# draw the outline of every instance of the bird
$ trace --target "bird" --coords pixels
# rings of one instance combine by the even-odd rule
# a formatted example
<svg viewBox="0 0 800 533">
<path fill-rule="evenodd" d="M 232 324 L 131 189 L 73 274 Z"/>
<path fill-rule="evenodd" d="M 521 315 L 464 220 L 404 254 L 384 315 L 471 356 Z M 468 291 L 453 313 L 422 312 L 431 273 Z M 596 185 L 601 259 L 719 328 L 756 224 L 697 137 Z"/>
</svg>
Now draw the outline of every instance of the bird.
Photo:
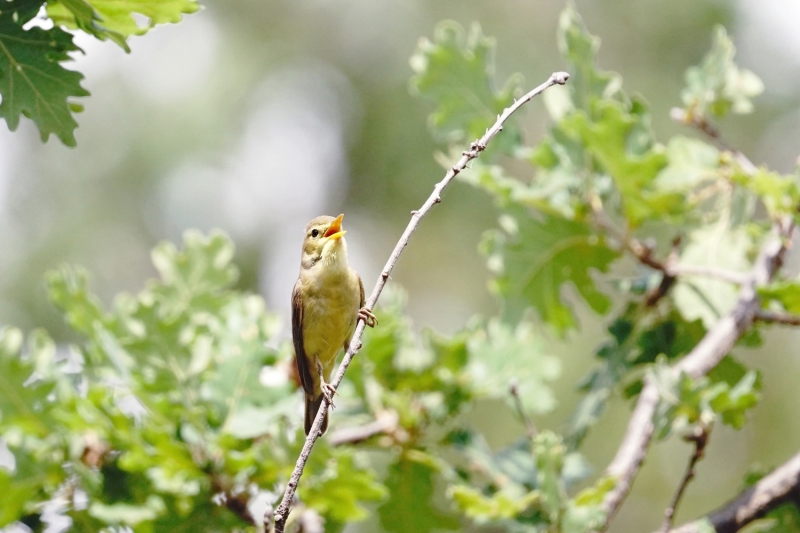
<svg viewBox="0 0 800 533">
<path fill-rule="evenodd" d="M 365 293 L 360 276 L 348 263 L 346 243 L 342 227 L 343 213 L 337 217 L 327 216 L 316 217 L 307 224 L 302 248 L 300 272 L 292 292 L 292 334 L 298 371 L 305 396 L 305 409 L 304 430 L 308 436 L 324 397 L 331 407 L 335 388 L 329 383 L 336 359 L 342 347 L 346 350 L 359 319 L 363 319 L 368 327 L 375 327 L 377 320 L 374 314 L 365 307 Z M 328 413 L 326 409 L 321 429 L 321 435 L 326 432 L 328 425 Z"/>
</svg>

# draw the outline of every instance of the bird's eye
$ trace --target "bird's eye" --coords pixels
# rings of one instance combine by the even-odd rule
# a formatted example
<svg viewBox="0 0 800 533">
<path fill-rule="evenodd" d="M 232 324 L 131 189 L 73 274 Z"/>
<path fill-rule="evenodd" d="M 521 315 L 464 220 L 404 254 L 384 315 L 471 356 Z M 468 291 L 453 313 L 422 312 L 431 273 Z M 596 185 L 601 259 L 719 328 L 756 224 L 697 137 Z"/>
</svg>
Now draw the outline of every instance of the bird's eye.
<svg viewBox="0 0 800 533">
<path fill-rule="evenodd" d="M 314 228 L 311 232 L 311 236 L 315 238 L 319 236 L 319 230 L 315 229 Z"/>
</svg>

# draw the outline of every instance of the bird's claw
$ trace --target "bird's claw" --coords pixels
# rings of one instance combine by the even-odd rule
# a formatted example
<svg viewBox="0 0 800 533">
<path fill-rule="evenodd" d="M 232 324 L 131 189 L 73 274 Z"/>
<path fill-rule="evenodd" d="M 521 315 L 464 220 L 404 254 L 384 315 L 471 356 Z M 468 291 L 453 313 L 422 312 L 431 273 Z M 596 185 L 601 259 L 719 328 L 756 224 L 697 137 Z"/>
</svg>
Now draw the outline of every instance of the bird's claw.
<svg viewBox="0 0 800 533">
<path fill-rule="evenodd" d="M 332 409 L 335 407 L 333 402 L 333 398 L 335 394 L 337 394 L 336 388 L 331 385 L 331 384 L 323 382 L 321 386 L 321 390 L 323 395 L 326 399 L 328 404 Z"/>
<path fill-rule="evenodd" d="M 358 318 L 364 320 L 366 326 L 373 328 L 378 324 L 378 320 L 376 316 L 370 310 L 363 306 L 358 312 Z"/>
</svg>

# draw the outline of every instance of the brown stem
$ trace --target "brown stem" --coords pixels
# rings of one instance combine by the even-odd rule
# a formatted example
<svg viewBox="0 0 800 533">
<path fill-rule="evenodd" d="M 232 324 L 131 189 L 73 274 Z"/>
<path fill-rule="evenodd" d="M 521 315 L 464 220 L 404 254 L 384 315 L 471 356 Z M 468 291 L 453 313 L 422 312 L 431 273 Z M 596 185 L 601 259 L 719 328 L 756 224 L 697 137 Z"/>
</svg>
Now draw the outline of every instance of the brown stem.
<svg viewBox="0 0 800 533">
<path fill-rule="evenodd" d="M 696 432 L 684 438 L 694 444 L 694 452 L 688 464 L 682 480 L 676 492 L 670 505 L 665 511 L 664 521 L 658 533 L 667 533 L 672 526 L 675 512 L 680 501 L 688 485 L 695 475 L 695 467 L 699 460 L 703 458 L 705 449 L 708 442 L 710 428 L 704 425 L 697 428 Z"/>
<path fill-rule="evenodd" d="M 719 533 L 735 533 L 751 522 L 766 515 L 770 511 L 790 502 L 797 506 L 800 501 L 800 452 L 788 461 L 763 478 L 752 487 L 743 492 L 733 500 L 707 516 L 671 530 L 670 533 L 700 533 L 706 531 L 715 531 Z"/>
<path fill-rule="evenodd" d="M 377 435 L 395 432 L 398 428 L 399 416 L 397 412 L 393 410 L 383 412 L 377 416 L 375 420 L 360 426 L 348 427 L 340 429 L 335 432 L 329 437 L 329 441 L 332 446 L 338 446 L 346 444 L 356 444 L 367 440 L 372 437 Z"/>
<path fill-rule="evenodd" d="M 759 310 L 756 315 L 756 320 L 771 323 L 775 323 L 796 326 L 800 326 L 800 316 L 777 311 Z"/>
<path fill-rule="evenodd" d="M 526 427 L 528 438 L 532 440 L 536 435 L 537 431 L 536 426 L 530 417 L 521 400 L 518 388 L 518 383 L 516 379 L 512 379 L 509 385 L 509 391 L 514 401 L 514 403 L 520 417 L 523 421 Z"/>
<path fill-rule="evenodd" d="M 366 310 L 372 311 L 387 281 L 403 250 L 422 219 L 434 206 L 442 201 L 442 192 L 461 171 L 486 148 L 487 144 L 501 131 L 506 120 L 523 105 L 550 87 L 565 84 L 569 77 L 567 72 L 555 72 L 542 84 L 526 94 L 503 112 L 481 138 L 472 143 L 469 150 L 463 152 L 458 162 L 449 169 L 443 179 L 435 185 L 434 190 L 419 210 L 414 211 L 408 225 L 394 248 L 365 305 Z M 275 533 L 283 533 L 290 510 L 291 503 L 304 468 L 314 444 L 319 436 L 323 418 L 328 408 L 328 401 L 323 396 L 323 401 L 305 442 L 289 480 L 286 490 L 280 504 L 274 513 Z M 364 319 L 360 319 L 344 357 L 331 384 L 335 389 L 339 385 L 352 359 L 361 347 L 361 340 L 365 327 Z M 268 526 L 270 517 L 266 514 L 263 522 Z"/>
</svg>

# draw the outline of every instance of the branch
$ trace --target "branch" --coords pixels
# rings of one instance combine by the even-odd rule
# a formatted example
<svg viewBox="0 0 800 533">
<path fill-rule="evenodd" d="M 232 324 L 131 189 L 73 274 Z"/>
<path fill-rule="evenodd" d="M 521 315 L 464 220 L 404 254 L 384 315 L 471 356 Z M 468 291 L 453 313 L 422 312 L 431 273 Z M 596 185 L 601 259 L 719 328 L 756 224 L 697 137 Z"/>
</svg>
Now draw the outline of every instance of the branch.
<svg viewBox="0 0 800 533">
<path fill-rule="evenodd" d="M 752 325 L 760 308 L 756 287 L 770 281 L 781 265 L 788 241 L 794 227 L 791 219 L 782 219 L 775 224 L 774 235 L 763 247 L 752 269 L 741 286 L 736 303 L 733 308 L 708 330 L 706 334 L 690 353 L 672 368 L 674 375 L 684 373 L 693 378 L 697 378 L 706 374 L 730 351 L 739 337 Z M 645 378 L 645 385 L 638 399 L 621 444 L 616 455 L 606 470 L 606 474 L 618 480 L 614 489 L 607 494 L 602 507 L 606 514 L 602 529 L 606 529 L 627 495 L 644 458 L 654 430 L 652 419 L 659 401 L 659 393 L 654 383 Z"/>
<path fill-rule="evenodd" d="M 742 281 L 737 301 L 733 308 L 716 323 L 688 355 L 673 367 L 672 371 L 677 375 L 682 372 L 694 378 L 704 375 L 715 366 L 730 350 L 741 335 L 752 325 L 760 311 L 760 302 L 755 288 L 770 281 L 783 262 L 783 257 L 794 230 L 794 224 L 790 216 L 775 220 L 773 227 L 774 238 L 764 245 L 751 271 Z M 602 507 L 606 514 L 601 530 L 605 530 L 623 502 L 641 465 L 654 430 L 652 419 L 659 401 L 658 389 L 650 380 L 645 379 L 645 385 L 639 397 L 622 442 L 613 460 L 606 470 L 606 474 L 618 480 L 613 490 L 606 495 Z M 758 169 L 743 153 L 731 147 L 703 117 L 690 116 L 683 109 L 675 108 L 670 112 L 673 120 L 695 127 L 712 139 L 718 147 L 732 153 L 745 172 L 753 173 Z"/>
<path fill-rule="evenodd" d="M 537 433 L 536 427 L 533 421 L 530 417 L 522 402 L 519 392 L 517 379 L 512 379 L 509 385 L 509 391 L 513 399 L 516 408 L 520 416 L 526 427 L 528 438 L 532 440 L 534 439 Z"/>
<path fill-rule="evenodd" d="M 795 326 L 800 326 L 800 316 L 778 311 L 759 310 L 755 317 L 756 320 L 770 323 L 776 323 Z"/>
<path fill-rule="evenodd" d="M 718 533 L 733 533 L 740 530 L 744 526 L 786 503 L 793 502 L 797 507 L 800 496 L 800 452 L 788 461 L 730 502 L 706 517 L 686 524 L 678 528 L 670 530 L 670 533 L 699 533 L 712 530 Z"/>
<path fill-rule="evenodd" d="M 742 152 L 736 149 L 723 139 L 718 130 L 705 119 L 703 115 L 690 114 L 681 108 L 673 108 L 670 113 L 671 118 L 677 122 L 694 127 L 710 138 L 719 149 L 730 152 L 746 173 L 751 174 L 755 172 L 757 168 Z"/>
<path fill-rule="evenodd" d="M 548 80 L 525 95 L 504 111 L 482 137 L 471 144 L 469 150 L 462 152 L 462 157 L 446 174 L 440 182 L 436 184 L 432 193 L 419 210 L 413 211 L 411 219 L 391 254 L 371 294 L 364 307 L 369 310 L 373 309 L 400 255 L 422 219 L 434 206 L 442 201 L 441 195 L 443 191 L 458 174 L 466 168 L 467 164 L 481 153 L 487 145 L 503 128 L 503 124 L 520 107 L 553 85 L 564 85 L 570 76 L 567 72 L 554 72 Z M 275 533 L 283 533 L 293 497 L 312 448 L 320 434 L 323 416 L 328 408 L 328 400 L 324 398 L 292 473 L 282 500 L 274 514 L 275 526 Z M 344 357 L 331 384 L 334 388 L 338 387 L 351 361 L 362 345 L 361 340 L 365 327 L 365 321 L 360 319 Z M 269 524 L 269 514 L 264 517 L 265 526 Z"/>
<path fill-rule="evenodd" d="M 643 264 L 661 272 L 669 277 L 694 276 L 712 278 L 738 285 L 744 284 L 747 280 L 747 274 L 713 266 L 676 264 L 677 254 L 671 253 L 669 258 L 665 261 L 658 261 L 653 255 L 653 247 L 642 243 L 638 239 L 630 238 L 627 244 L 628 250 Z M 677 247 L 677 243 L 673 243 L 673 250 Z"/>
<path fill-rule="evenodd" d="M 329 437 L 329 441 L 332 446 L 338 446 L 346 444 L 356 444 L 365 441 L 374 436 L 381 434 L 392 433 L 398 429 L 399 417 L 398 413 L 393 410 L 389 410 L 380 413 L 375 420 L 360 426 L 348 427 L 340 429 L 335 432 Z"/>
<path fill-rule="evenodd" d="M 728 282 L 732 284 L 739 285 L 747 282 L 747 274 L 712 266 L 696 265 L 673 265 L 667 267 L 669 275 L 676 277 L 687 276 L 694 276 L 710 278 Z"/>
<path fill-rule="evenodd" d="M 704 425 L 698 427 L 695 433 L 686 436 L 685 440 L 689 441 L 694 443 L 694 452 L 690 460 L 682 480 L 676 492 L 670 505 L 665 511 L 664 521 L 658 533 L 667 533 L 672 526 L 675 512 L 678 505 L 689 483 L 695 477 L 695 466 L 703 457 L 708 440 L 710 428 Z"/>
</svg>

